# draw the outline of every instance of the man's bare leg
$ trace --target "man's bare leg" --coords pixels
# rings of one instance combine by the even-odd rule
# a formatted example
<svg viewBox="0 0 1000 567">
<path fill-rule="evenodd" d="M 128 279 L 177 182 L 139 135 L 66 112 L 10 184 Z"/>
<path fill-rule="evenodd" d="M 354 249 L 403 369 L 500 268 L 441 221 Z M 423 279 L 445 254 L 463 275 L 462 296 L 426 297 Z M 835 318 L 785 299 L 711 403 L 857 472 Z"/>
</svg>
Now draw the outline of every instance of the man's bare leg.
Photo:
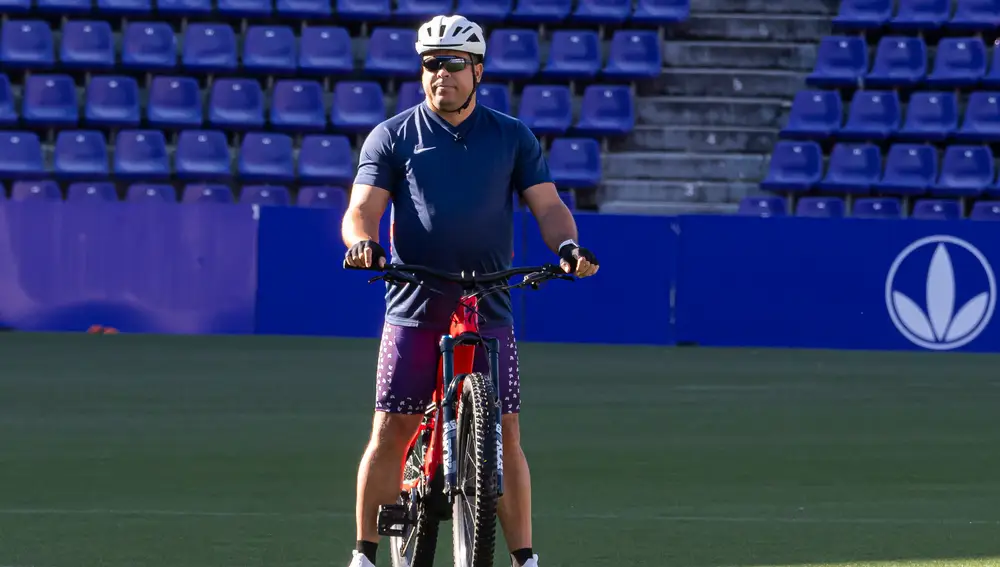
<svg viewBox="0 0 1000 567">
<path fill-rule="evenodd" d="M 504 495 L 499 499 L 498 514 L 505 539 L 516 565 L 524 563 L 531 558 L 532 538 L 531 509 L 531 493 L 530 474 L 527 461 L 520 444 L 519 422 L 517 413 L 503 414 L 502 423 L 504 454 Z M 515 557 L 515 552 L 519 552 L 520 557 Z"/>
</svg>

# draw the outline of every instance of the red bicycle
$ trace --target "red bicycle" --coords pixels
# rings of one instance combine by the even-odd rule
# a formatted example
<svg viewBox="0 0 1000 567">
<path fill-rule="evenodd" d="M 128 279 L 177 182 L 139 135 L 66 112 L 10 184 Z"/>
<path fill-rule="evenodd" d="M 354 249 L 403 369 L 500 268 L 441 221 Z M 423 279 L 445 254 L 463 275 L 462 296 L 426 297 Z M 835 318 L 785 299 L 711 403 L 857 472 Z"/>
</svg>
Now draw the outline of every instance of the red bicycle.
<svg viewBox="0 0 1000 567">
<path fill-rule="evenodd" d="M 450 332 L 441 337 L 437 385 L 432 400 L 426 408 L 421 423 L 404 456 L 401 492 L 396 504 L 379 506 L 378 533 L 389 537 L 393 567 L 432 567 L 440 522 L 452 519 L 455 567 L 492 567 L 495 546 L 497 501 L 503 493 L 503 452 L 499 382 L 499 339 L 481 336 L 479 329 L 478 300 L 489 294 L 522 287 L 537 289 L 539 284 L 550 279 L 575 279 L 553 264 L 518 268 L 485 274 L 444 272 L 418 265 L 388 264 L 369 283 L 384 280 L 392 284 L 408 283 L 428 287 L 417 275 L 424 275 L 461 285 L 463 292 L 451 320 Z M 489 376 L 472 371 L 477 346 L 486 349 L 489 362 Z M 508 279 L 524 274 L 522 281 L 510 285 Z"/>
</svg>

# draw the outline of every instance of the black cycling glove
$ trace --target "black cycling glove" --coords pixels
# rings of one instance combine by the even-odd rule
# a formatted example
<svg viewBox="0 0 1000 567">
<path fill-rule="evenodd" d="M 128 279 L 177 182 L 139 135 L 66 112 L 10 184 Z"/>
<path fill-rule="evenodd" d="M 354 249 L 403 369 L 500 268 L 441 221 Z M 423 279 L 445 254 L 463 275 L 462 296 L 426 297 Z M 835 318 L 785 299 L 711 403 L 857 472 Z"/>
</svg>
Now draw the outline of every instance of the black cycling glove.
<svg viewBox="0 0 1000 567">
<path fill-rule="evenodd" d="M 366 250 L 372 250 L 372 264 L 371 268 L 378 268 L 380 259 L 384 259 L 388 260 L 386 253 L 379 243 L 372 240 L 362 240 L 353 245 L 347 252 L 345 258 L 345 263 L 351 266 L 359 268 L 364 268 L 364 258 Z"/>
<path fill-rule="evenodd" d="M 560 248 L 559 253 L 559 257 L 568 263 L 571 269 L 571 274 L 576 272 L 578 259 L 582 257 L 595 267 L 600 265 L 594 254 L 588 249 L 580 247 L 573 243 L 567 243 Z"/>
</svg>

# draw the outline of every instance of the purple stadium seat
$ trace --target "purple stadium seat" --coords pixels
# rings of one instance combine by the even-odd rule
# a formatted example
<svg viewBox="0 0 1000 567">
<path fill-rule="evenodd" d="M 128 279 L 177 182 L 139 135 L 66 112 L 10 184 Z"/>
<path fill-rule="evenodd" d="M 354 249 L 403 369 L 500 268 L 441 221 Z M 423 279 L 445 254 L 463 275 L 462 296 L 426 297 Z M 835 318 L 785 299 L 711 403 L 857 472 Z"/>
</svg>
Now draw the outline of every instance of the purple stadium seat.
<svg viewBox="0 0 1000 567">
<path fill-rule="evenodd" d="M 49 180 L 23 180 L 12 183 L 11 200 L 19 202 L 35 202 L 39 201 L 43 202 L 62 201 L 63 197 L 59 186 L 55 181 Z"/>
<path fill-rule="evenodd" d="M 868 49 L 864 38 L 837 35 L 823 37 L 820 41 L 813 71 L 806 78 L 806 85 L 825 88 L 846 87 L 857 85 L 867 72 L 868 66 Z"/>
<path fill-rule="evenodd" d="M 143 178 L 148 179 L 165 178 L 170 175 L 170 163 L 163 132 L 158 130 L 121 130 L 117 135 L 114 156 L 114 171 L 117 176 L 127 179 L 132 178 Z"/>
<path fill-rule="evenodd" d="M 934 199 L 922 199 L 915 202 L 911 216 L 911 218 L 917 219 L 936 220 L 957 220 L 962 218 L 960 205 L 958 201 Z"/>
<path fill-rule="evenodd" d="M 530 29 L 507 29 L 495 29 L 489 36 L 487 51 L 489 55 L 486 59 L 484 73 L 491 80 L 508 80 L 527 79 L 533 77 L 539 72 L 540 64 L 540 54 L 539 37 L 537 31 Z"/>
<path fill-rule="evenodd" d="M 398 90 L 397 102 L 395 110 L 397 114 L 405 110 L 423 102 L 425 99 L 425 95 L 422 85 L 420 81 L 407 81 L 400 83 Z"/>
<path fill-rule="evenodd" d="M 890 19 L 889 24 L 890 29 L 910 32 L 915 31 L 929 31 L 939 28 L 945 24 L 950 17 L 951 7 L 951 0 L 898 0 L 897 10 L 894 16 Z"/>
<path fill-rule="evenodd" d="M 272 12 L 272 5 L 271 0 L 217 0 L 217 10 L 220 14 L 225 15 L 244 18 L 253 18 L 270 16 Z"/>
<path fill-rule="evenodd" d="M 486 82 L 480 84 L 477 90 L 477 103 L 506 114 L 511 114 L 510 89 L 505 85 Z"/>
<path fill-rule="evenodd" d="M 35 74 L 26 78 L 25 82 L 22 107 L 22 117 L 26 123 L 45 126 L 71 126 L 76 125 L 79 119 L 79 110 L 75 83 L 69 75 L 41 74 Z"/>
<path fill-rule="evenodd" d="M 994 91 L 975 91 L 968 96 L 964 117 L 960 128 L 954 134 L 954 139 L 966 142 L 985 142 L 994 143 L 1000 140 L 1000 92 Z"/>
<path fill-rule="evenodd" d="M 1000 0 L 957 0 L 955 10 L 951 18 L 946 24 L 951 30 L 968 32 L 985 31 L 991 31 L 1000 25 Z"/>
<path fill-rule="evenodd" d="M 332 3 L 328 0 L 277 0 L 276 5 L 276 10 L 279 16 L 303 18 L 328 18 L 333 14 L 332 7 Z"/>
<path fill-rule="evenodd" d="M 267 185 L 247 185 L 242 188 L 240 195 L 239 202 L 249 204 L 253 204 L 267 206 L 286 206 L 290 205 L 290 196 L 287 188 L 283 186 Z"/>
<path fill-rule="evenodd" d="M 769 196 L 760 195 L 756 196 L 748 196 L 741 199 L 738 206 L 737 214 L 744 216 L 759 216 L 763 217 L 780 216 L 785 216 L 788 214 L 786 200 L 779 196 Z"/>
<path fill-rule="evenodd" d="M 899 127 L 901 120 L 901 106 L 897 94 L 893 91 L 864 90 L 855 92 L 849 107 L 848 116 L 845 123 L 835 136 L 845 140 L 884 140 L 889 138 Z"/>
<path fill-rule="evenodd" d="M 596 140 L 589 138 L 557 138 L 552 141 L 548 157 L 548 162 L 554 182 L 560 189 L 583 188 L 594 188 L 600 183 L 602 175 L 601 153 L 599 144 Z"/>
<path fill-rule="evenodd" d="M 110 24 L 105 21 L 79 20 L 71 20 L 65 22 L 62 28 L 62 39 L 60 43 L 60 62 L 63 67 L 70 68 L 95 69 L 106 69 L 114 67 L 115 61 L 115 42 Z"/>
<path fill-rule="evenodd" d="M 988 186 L 993 184 L 996 176 L 994 164 L 994 156 L 988 147 L 977 145 L 953 145 L 946 148 L 941 160 L 939 175 L 935 184 L 931 187 L 930 192 L 932 196 L 948 197 L 975 197 L 984 193 Z"/>
<path fill-rule="evenodd" d="M 874 62 L 865 79 L 866 87 L 877 88 L 890 88 L 911 87 L 923 80 L 927 72 L 927 49 L 923 39 L 916 37 L 894 36 L 884 36 L 878 41 Z"/>
<path fill-rule="evenodd" d="M 942 38 L 938 43 L 933 66 L 924 84 L 933 88 L 956 88 L 969 87 L 977 84 L 986 73 L 988 54 L 982 39 L 977 37 L 961 37 L 957 38 Z"/>
<path fill-rule="evenodd" d="M 844 216 L 845 212 L 845 204 L 842 199 L 835 197 L 813 196 L 804 196 L 799 199 L 796 208 L 795 216 L 817 218 L 839 218 Z"/>
<path fill-rule="evenodd" d="M 393 76 L 411 78 L 420 72 L 420 58 L 413 49 L 416 41 L 416 31 L 404 28 L 375 27 L 368 41 L 364 69 L 366 73 L 379 76 Z M 371 0 L 362 0 L 369 4 Z"/>
<path fill-rule="evenodd" d="M 794 97 L 786 126 L 780 130 L 781 136 L 786 138 L 807 139 L 820 139 L 828 137 L 840 130 L 843 110 L 839 93 L 831 91 L 799 90 Z"/>
<path fill-rule="evenodd" d="M 551 35 L 548 59 L 541 73 L 543 78 L 550 79 L 554 78 L 567 79 L 591 79 L 598 74 L 602 66 L 602 57 L 599 38 L 595 30 L 554 30 Z"/>
<path fill-rule="evenodd" d="M 9 78 L 6 74 L 0 72 L 0 126 L 9 126 L 15 124 L 18 119 L 18 114 L 15 106 L 14 97 Z"/>
<path fill-rule="evenodd" d="M 231 156 L 225 133 L 217 130 L 183 130 L 178 137 L 175 158 L 175 171 L 178 178 L 188 180 L 221 180 L 230 178 L 232 174 Z"/>
<path fill-rule="evenodd" d="M 635 113 L 632 94 L 628 87 L 624 85 L 608 85 L 592 84 L 585 88 L 582 99 L 579 118 L 574 127 L 574 131 L 576 135 L 599 137 L 606 136 L 620 136 L 632 132 L 635 126 Z"/>
<path fill-rule="evenodd" d="M 912 94 L 908 106 L 905 120 L 895 137 L 905 141 L 942 141 L 946 139 L 957 129 L 958 121 L 957 101 L 954 93 L 946 92 L 920 91 Z"/>
<path fill-rule="evenodd" d="M 690 11 L 690 0 L 637 0 L 637 4 L 631 20 L 637 23 L 656 24 L 660 25 L 684 21 L 688 19 Z"/>
<path fill-rule="evenodd" d="M 284 134 L 274 133 L 251 132 L 244 137 L 240 148 L 238 166 L 238 173 L 242 181 L 254 183 L 286 183 L 294 181 L 295 177 L 292 138 Z"/>
<path fill-rule="evenodd" d="M 161 22 L 131 22 L 126 25 L 123 33 L 121 63 L 124 68 L 152 71 L 174 69 L 177 65 L 177 40 L 174 33 L 169 24 Z"/>
<path fill-rule="evenodd" d="M 258 128 L 264 126 L 264 96 L 258 81 L 250 79 L 228 78 L 215 80 L 211 90 L 208 113 L 210 124 L 214 126 L 223 126 L 247 128 Z"/>
<path fill-rule="evenodd" d="M 516 23 L 540 24 L 551 23 L 558 23 L 567 19 L 572 9 L 573 0 L 518 0 L 514 9 L 508 18 L 509 21 Z"/>
<path fill-rule="evenodd" d="M 656 32 L 652 30 L 615 30 L 613 34 L 610 44 L 607 62 L 601 73 L 605 78 L 629 81 L 659 77 L 662 72 L 662 61 L 661 44 Z"/>
<path fill-rule="evenodd" d="M 556 135 L 563 134 L 570 128 L 573 118 L 573 112 L 570 92 L 568 86 L 562 85 L 543 85 L 529 84 L 524 87 L 518 114 L 518 118 L 537 135 Z"/>
<path fill-rule="evenodd" d="M 277 81 L 274 86 L 270 109 L 270 123 L 278 129 L 301 131 L 320 131 L 325 129 L 327 124 L 323 88 L 319 82 L 310 80 L 297 80 L 288 79 Z"/>
<path fill-rule="evenodd" d="M 894 0 L 841 0 L 838 13 L 832 21 L 835 28 L 847 31 L 872 30 L 880 28 L 889 22 L 893 14 Z"/>
<path fill-rule="evenodd" d="M 129 186 L 126 195 L 126 200 L 130 202 L 159 203 L 177 203 L 177 196 L 175 188 L 171 185 L 167 184 L 154 184 L 136 183 Z"/>
<path fill-rule="evenodd" d="M 225 204 L 234 202 L 234 195 L 232 190 L 228 186 L 219 184 L 189 184 L 184 187 L 181 202 L 187 204 Z"/>
<path fill-rule="evenodd" d="M 155 76 L 150 84 L 147 111 L 147 119 L 151 125 L 176 128 L 198 126 L 202 124 L 203 119 L 202 96 L 196 80 L 189 77 Z"/>
<path fill-rule="evenodd" d="M 152 0 L 96 0 L 97 8 L 98 13 L 112 15 L 110 14 L 123 15 L 150 15 L 153 11 Z"/>
<path fill-rule="evenodd" d="M 341 187 L 323 186 L 304 186 L 299 189 L 297 197 L 297 206 L 316 208 L 337 208 L 342 209 L 346 206 L 347 200 L 346 193 Z"/>
<path fill-rule="evenodd" d="M 52 30 L 46 22 L 38 20 L 7 20 L 0 27 L 0 68 L 19 68 L 46 69 L 52 67 L 55 61 L 55 50 Z"/>
<path fill-rule="evenodd" d="M 1000 221 L 1000 202 L 994 201 L 978 201 L 973 204 L 968 219 L 975 220 Z"/>
<path fill-rule="evenodd" d="M 390 0 L 336 0 L 336 14 L 338 19 L 347 20 L 359 20 L 371 22 L 380 22 L 389 19 L 391 12 L 391 4 Z"/>
<path fill-rule="evenodd" d="M 632 11 L 632 0 L 579 0 L 570 18 L 574 22 L 609 25 L 622 24 L 628 19 Z"/>
<path fill-rule="evenodd" d="M 212 13 L 214 8 L 212 0 L 157 0 L 157 12 L 161 14 L 167 14 L 177 16 L 208 15 Z"/>
<path fill-rule="evenodd" d="M 896 198 L 876 197 L 865 197 L 855 200 L 853 209 L 852 216 L 857 218 L 880 219 L 887 219 L 902 218 L 903 213 L 900 201 Z"/>
<path fill-rule="evenodd" d="M 13 14 L 26 12 L 30 9 L 32 4 L 31 0 L 0 0 L 0 13 Z M 2 189 L 0 189 L 0 195 L 4 194 L 3 193 Z"/>
<path fill-rule="evenodd" d="M 134 78 L 126 76 L 93 76 L 88 86 L 84 110 L 84 117 L 87 124 L 95 126 L 136 127 L 140 124 L 141 117 L 138 86 Z"/>
<path fill-rule="evenodd" d="M 350 37 L 346 29 L 341 27 L 322 26 L 306 27 L 302 30 L 298 55 L 298 66 L 301 70 L 312 73 L 333 74 L 348 74 L 354 69 L 354 62 Z"/>
<path fill-rule="evenodd" d="M 189 24 L 184 33 L 182 59 L 184 69 L 208 72 L 231 71 L 236 69 L 238 65 L 237 46 L 237 39 L 232 27 L 226 24 L 213 24 L 197 22 Z"/>
<path fill-rule="evenodd" d="M 68 185 L 66 197 L 66 201 L 76 203 L 94 203 L 117 202 L 118 196 L 114 184 L 109 182 L 78 182 Z"/>
<path fill-rule="evenodd" d="M 880 180 L 872 185 L 873 189 L 884 194 L 899 195 L 920 195 L 926 193 L 934 184 L 938 175 L 938 162 L 936 149 L 932 146 L 924 144 L 914 144 L 904 143 L 891 145 L 886 157 L 883 174 Z"/>
<path fill-rule="evenodd" d="M 17 131 L 0 131 L 0 177 L 15 177 L 36 176 L 44 174 L 45 170 L 41 143 L 37 134 L 31 132 Z"/>
<path fill-rule="evenodd" d="M 822 176 L 823 164 L 823 153 L 817 142 L 801 141 L 779 140 L 773 148 L 770 159 L 768 173 L 760 183 L 760 187 L 766 191 L 783 192 L 806 192 L 812 189 L 819 181 Z"/>
<path fill-rule="evenodd" d="M 78 14 L 90 12 L 94 9 L 91 0 L 37 0 L 36 4 L 40 12 L 45 13 L 72 14 Z"/>
<path fill-rule="evenodd" d="M 287 26 L 271 26 L 255 25 L 248 28 L 244 35 L 242 62 L 242 69 L 250 71 L 268 73 L 293 73 L 297 67 L 297 40 L 291 28 Z"/>
<path fill-rule="evenodd" d="M 853 194 L 857 195 L 870 193 L 872 186 L 879 181 L 882 171 L 882 154 L 879 146 L 868 144 L 838 143 L 833 147 L 825 175 L 815 185 L 820 191 L 844 194 Z"/>
<path fill-rule="evenodd" d="M 299 156 L 297 172 L 300 180 L 305 183 L 328 183 L 341 186 L 348 186 L 352 184 L 354 177 L 354 161 L 350 141 L 346 136 L 332 135 L 306 135 L 302 140 Z"/>
<path fill-rule="evenodd" d="M 107 141 L 102 131 L 94 130 L 64 130 L 59 132 L 54 149 L 54 172 L 61 178 L 102 178 L 107 176 L 109 172 L 109 158 L 107 150 Z"/>
<path fill-rule="evenodd" d="M 330 119 L 333 127 L 346 132 L 367 132 L 386 119 L 386 111 L 381 84 L 374 81 L 342 81 L 335 84 Z"/>
<path fill-rule="evenodd" d="M 450 14 L 454 12 L 454 8 L 455 0 L 396 0 L 396 7 L 393 13 L 394 16 L 400 19 L 418 19 L 425 20 L 436 15 L 443 14 Z"/>
</svg>

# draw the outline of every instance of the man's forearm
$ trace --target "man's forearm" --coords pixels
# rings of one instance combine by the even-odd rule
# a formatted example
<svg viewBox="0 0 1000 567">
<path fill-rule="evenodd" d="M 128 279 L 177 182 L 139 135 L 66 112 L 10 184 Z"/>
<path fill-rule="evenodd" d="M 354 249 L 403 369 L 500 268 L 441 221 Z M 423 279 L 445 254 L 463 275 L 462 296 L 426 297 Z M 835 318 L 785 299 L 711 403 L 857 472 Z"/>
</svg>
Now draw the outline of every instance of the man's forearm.
<svg viewBox="0 0 1000 567">
<path fill-rule="evenodd" d="M 573 215 L 563 203 L 551 206 L 537 216 L 537 220 L 543 240 L 552 251 L 558 253 L 561 244 L 569 239 L 578 240 L 577 227 Z"/>
<path fill-rule="evenodd" d="M 343 220 L 342 227 L 342 238 L 346 246 L 349 248 L 358 242 L 365 240 L 379 241 L 379 229 L 380 217 L 372 218 L 367 218 L 360 209 L 349 209 Z"/>
</svg>

